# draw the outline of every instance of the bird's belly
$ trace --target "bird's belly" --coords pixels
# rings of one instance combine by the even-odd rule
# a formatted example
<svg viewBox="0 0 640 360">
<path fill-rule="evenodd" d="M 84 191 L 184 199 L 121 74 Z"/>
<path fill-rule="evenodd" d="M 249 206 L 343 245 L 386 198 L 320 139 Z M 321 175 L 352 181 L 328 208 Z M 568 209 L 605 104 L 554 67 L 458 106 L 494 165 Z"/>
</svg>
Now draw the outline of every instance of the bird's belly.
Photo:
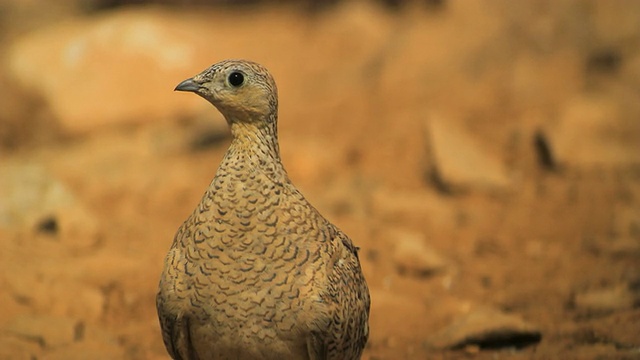
<svg viewBox="0 0 640 360">
<path fill-rule="evenodd" d="M 295 337 L 288 333 L 286 337 L 277 336 L 278 332 L 268 328 L 252 326 L 234 323 L 228 325 L 236 327 L 233 331 L 216 329 L 214 324 L 193 325 L 192 333 L 192 343 L 199 359 L 233 359 L 237 360 L 262 359 L 308 359 L 308 352 L 306 348 L 306 338 L 302 335 Z"/>
<path fill-rule="evenodd" d="M 194 270 L 188 297 L 183 297 L 185 304 L 179 308 L 188 309 L 186 316 L 190 317 L 190 336 L 195 349 L 201 359 L 304 359 L 308 357 L 306 349 L 306 335 L 309 331 L 309 321 L 315 312 L 313 290 L 310 286 L 310 276 L 301 268 L 293 267 L 284 271 L 257 260 L 249 261 L 251 255 L 246 255 L 244 261 L 230 263 L 223 267 L 199 265 Z"/>
</svg>

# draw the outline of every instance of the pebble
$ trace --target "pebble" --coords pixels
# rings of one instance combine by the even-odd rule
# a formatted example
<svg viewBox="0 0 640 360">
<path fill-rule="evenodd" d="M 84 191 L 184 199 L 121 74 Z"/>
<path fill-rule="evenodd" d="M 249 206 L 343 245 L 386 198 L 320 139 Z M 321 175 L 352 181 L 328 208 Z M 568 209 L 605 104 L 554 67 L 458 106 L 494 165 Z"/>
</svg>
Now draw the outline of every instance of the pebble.
<svg viewBox="0 0 640 360">
<path fill-rule="evenodd" d="M 472 190 L 502 190 L 508 188 L 511 184 L 511 180 L 505 166 L 497 155 L 491 154 L 481 144 L 477 142 L 474 136 L 445 118 L 434 117 L 426 123 L 430 146 L 429 153 L 431 157 L 432 171 L 437 187 L 446 192 L 456 192 Z"/>
<path fill-rule="evenodd" d="M 640 164 L 640 141 L 636 141 L 640 136 L 640 124 L 636 119 L 640 112 L 637 106 L 628 106 L 620 100 L 606 97 L 588 96 L 578 96 L 567 103 L 562 110 L 556 125 L 545 130 L 546 137 L 548 138 L 552 153 L 561 164 L 575 167 L 618 166 Z M 635 115 L 622 115 L 625 113 L 635 113 Z"/>
<path fill-rule="evenodd" d="M 385 237 L 388 243 L 393 247 L 392 258 L 397 268 L 400 273 L 418 277 L 428 276 L 443 271 L 448 265 L 448 261 L 435 250 L 427 244 L 427 240 L 422 233 L 399 229 L 393 229 L 386 232 Z"/>
<path fill-rule="evenodd" d="M 46 348 L 51 348 L 60 346 L 70 344 L 77 340 L 83 323 L 70 318 L 45 315 L 28 315 L 24 314 L 17 317 L 10 321 L 5 330 L 10 333 L 22 338 L 34 341 Z"/>
<path fill-rule="evenodd" d="M 618 285 L 602 289 L 588 291 L 575 295 L 574 302 L 575 306 L 579 310 L 590 312 L 609 312 L 633 308 L 635 303 L 640 300 L 640 294 L 635 294 L 629 290 L 629 286 L 626 284 L 618 284 Z"/>
<path fill-rule="evenodd" d="M 457 349 L 472 346 L 499 348 L 513 347 L 517 348 L 539 342 L 542 336 L 541 331 L 515 314 L 508 314 L 493 308 L 481 306 L 469 308 L 469 311 L 455 316 L 453 321 L 435 334 L 428 340 L 432 347 L 442 349 Z"/>
</svg>

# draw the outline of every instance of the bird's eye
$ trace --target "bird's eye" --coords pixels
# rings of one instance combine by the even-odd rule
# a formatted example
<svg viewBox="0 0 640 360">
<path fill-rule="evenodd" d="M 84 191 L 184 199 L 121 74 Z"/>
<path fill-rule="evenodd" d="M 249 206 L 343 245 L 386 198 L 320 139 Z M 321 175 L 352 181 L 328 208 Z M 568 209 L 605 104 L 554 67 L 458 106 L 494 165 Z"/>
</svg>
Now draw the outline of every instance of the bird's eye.
<svg viewBox="0 0 640 360">
<path fill-rule="evenodd" d="M 233 72 L 229 75 L 228 80 L 229 84 L 230 84 L 235 87 L 238 87 L 243 84 L 244 80 L 244 76 L 242 73 L 238 72 Z"/>
</svg>

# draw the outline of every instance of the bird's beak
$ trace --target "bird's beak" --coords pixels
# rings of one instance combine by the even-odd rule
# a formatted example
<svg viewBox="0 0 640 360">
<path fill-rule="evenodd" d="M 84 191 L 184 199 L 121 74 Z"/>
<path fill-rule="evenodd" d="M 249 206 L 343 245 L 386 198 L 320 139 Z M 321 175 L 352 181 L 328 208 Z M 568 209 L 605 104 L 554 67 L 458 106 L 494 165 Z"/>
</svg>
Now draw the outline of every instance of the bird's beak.
<svg viewBox="0 0 640 360">
<path fill-rule="evenodd" d="M 183 81 L 179 84 L 178 84 L 174 90 L 175 91 L 176 91 L 197 92 L 200 88 L 200 84 L 193 80 L 193 78 L 190 78 Z"/>
</svg>

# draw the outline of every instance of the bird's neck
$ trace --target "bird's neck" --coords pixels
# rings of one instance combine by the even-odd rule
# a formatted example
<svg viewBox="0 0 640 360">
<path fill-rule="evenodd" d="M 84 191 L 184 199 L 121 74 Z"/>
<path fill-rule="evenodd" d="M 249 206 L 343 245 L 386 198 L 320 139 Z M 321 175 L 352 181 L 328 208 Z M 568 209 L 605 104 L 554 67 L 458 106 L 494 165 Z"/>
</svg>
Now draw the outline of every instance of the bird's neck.
<svg viewBox="0 0 640 360">
<path fill-rule="evenodd" d="M 258 170 L 277 182 L 285 182 L 287 178 L 286 172 L 282 164 L 279 151 L 276 122 L 274 121 L 269 123 L 261 122 L 254 122 L 250 123 L 242 122 L 231 122 L 231 130 L 233 139 L 223 161 L 223 165 L 225 164 L 229 165 L 229 172 L 240 166 L 251 171 Z"/>
</svg>

